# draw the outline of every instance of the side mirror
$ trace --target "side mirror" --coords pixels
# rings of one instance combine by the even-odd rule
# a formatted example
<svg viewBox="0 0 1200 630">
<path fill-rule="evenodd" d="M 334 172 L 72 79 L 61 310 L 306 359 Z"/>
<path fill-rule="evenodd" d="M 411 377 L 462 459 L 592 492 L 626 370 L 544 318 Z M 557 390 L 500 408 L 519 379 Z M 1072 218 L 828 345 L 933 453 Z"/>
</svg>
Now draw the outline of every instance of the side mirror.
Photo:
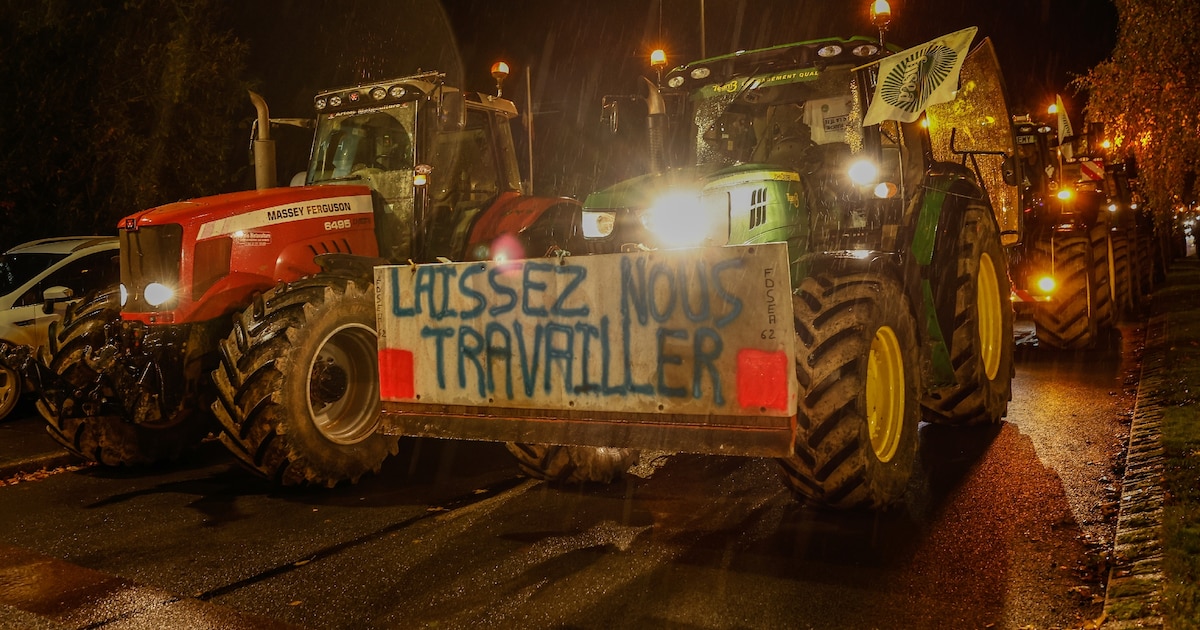
<svg viewBox="0 0 1200 630">
<path fill-rule="evenodd" d="M 1018 186 L 1017 164 L 1014 156 L 1010 155 L 1005 155 L 1001 166 L 1003 182 L 1011 186 Z"/>
<path fill-rule="evenodd" d="M 466 114 L 465 97 L 461 92 L 443 90 L 439 105 L 439 128 L 443 131 L 460 131 L 466 127 Z"/>
<path fill-rule="evenodd" d="M 70 288 L 63 286 L 54 286 L 47 289 L 43 292 L 43 312 L 49 314 L 53 312 L 55 305 L 70 300 L 73 296 L 73 292 Z"/>
<path fill-rule="evenodd" d="M 617 100 L 606 96 L 602 102 L 601 122 L 608 130 L 612 134 L 616 134 L 619 127 L 619 105 Z"/>
</svg>

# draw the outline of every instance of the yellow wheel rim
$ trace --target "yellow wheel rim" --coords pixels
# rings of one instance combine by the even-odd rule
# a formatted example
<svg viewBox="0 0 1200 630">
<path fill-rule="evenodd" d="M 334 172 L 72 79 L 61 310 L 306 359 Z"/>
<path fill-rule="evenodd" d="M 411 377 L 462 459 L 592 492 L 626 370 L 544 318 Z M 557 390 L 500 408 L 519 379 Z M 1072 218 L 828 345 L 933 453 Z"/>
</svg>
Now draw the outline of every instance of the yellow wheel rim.
<svg viewBox="0 0 1200 630">
<path fill-rule="evenodd" d="M 984 253 L 980 258 L 977 289 L 977 316 L 979 331 L 979 352 L 986 376 L 989 381 L 997 377 L 1001 360 L 1003 337 L 1003 321 L 1002 306 L 994 263 L 988 254 Z"/>
<path fill-rule="evenodd" d="M 885 325 L 877 330 L 872 341 L 868 361 L 866 383 L 866 400 L 868 429 L 872 448 L 879 461 L 889 462 L 896 453 L 904 427 L 905 393 L 905 375 L 900 345 L 894 331 Z"/>
</svg>

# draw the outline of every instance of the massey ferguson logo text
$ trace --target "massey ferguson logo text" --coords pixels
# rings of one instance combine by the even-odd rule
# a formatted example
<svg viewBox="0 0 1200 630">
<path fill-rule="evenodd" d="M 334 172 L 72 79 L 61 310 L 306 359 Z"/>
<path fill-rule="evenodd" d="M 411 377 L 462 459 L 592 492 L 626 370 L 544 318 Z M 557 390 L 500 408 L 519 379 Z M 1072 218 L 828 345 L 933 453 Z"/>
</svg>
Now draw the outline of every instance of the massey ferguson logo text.
<svg viewBox="0 0 1200 630">
<path fill-rule="evenodd" d="M 272 210 L 267 210 L 267 219 L 271 221 L 332 213 L 351 212 L 351 204 L 347 202 L 339 202 L 337 203 L 315 204 L 290 207 Z"/>
</svg>

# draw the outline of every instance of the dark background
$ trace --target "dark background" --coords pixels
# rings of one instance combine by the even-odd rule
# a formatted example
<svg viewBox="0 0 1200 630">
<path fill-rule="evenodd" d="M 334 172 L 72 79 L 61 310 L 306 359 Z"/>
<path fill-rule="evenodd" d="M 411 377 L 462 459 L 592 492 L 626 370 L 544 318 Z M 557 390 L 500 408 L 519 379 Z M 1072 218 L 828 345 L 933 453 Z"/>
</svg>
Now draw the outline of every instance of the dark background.
<svg viewBox="0 0 1200 630">
<path fill-rule="evenodd" d="M 451 83 L 473 91 L 494 92 L 491 64 L 503 58 L 512 69 L 503 93 L 532 118 L 533 193 L 577 197 L 642 170 L 643 151 L 624 151 L 601 129 L 600 106 L 603 95 L 637 93 L 641 76 L 653 77 L 647 58 L 653 48 L 665 48 L 670 66 L 708 56 L 829 36 L 876 35 L 865 0 L 327 0 L 173 0 L 77 0 L 0 0 L 0 82 L 6 94 L 0 137 L 0 250 L 39 236 L 112 232 L 122 217 L 163 203 L 253 187 L 248 135 L 255 115 L 246 89 L 264 94 L 274 117 L 312 117 L 312 96 L 320 90 L 403 76 L 422 70 L 443 70 Z M 1040 113 L 1061 92 L 1075 122 L 1082 122 L 1085 98 L 1067 84 L 1109 55 L 1116 40 L 1116 10 L 1109 0 L 894 0 L 889 42 L 907 47 L 971 25 L 994 41 L 1008 84 L 1014 113 Z M 304 168 L 311 142 L 309 131 L 278 131 L 281 183 Z M 528 124 L 523 119 L 515 130 L 525 178 L 529 178 Z M 705 50 L 701 50 L 701 6 L 705 15 Z"/>
<path fill-rule="evenodd" d="M 239 33 L 251 44 L 251 72 L 261 78 L 261 88 L 279 116 L 310 116 L 311 96 L 319 89 L 408 74 L 418 69 L 440 68 L 468 90 L 495 92 L 490 66 L 504 59 L 513 72 L 504 85 L 504 96 L 517 102 L 519 111 L 533 113 L 536 193 L 581 196 L 616 176 L 605 177 L 604 137 L 600 128 L 600 100 L 606 94 L 636 93 L 639 75 L 654 77 L 647 56 L 657 46 L 667 50 L 669 67 L 701 58 L 701 0 L 444 0 L 439 8 L 435 2 L 391 2 L 360 0 L 356 2 L 251 2 L 239 18 Z M 907 47 L 968 26 L 979 26 L 977 40 L 992 37 L 1006 75 L 1014 113 L 1041 112 L 1061 93 L 1074 120 L 1082 120 L 1083 97 L 1067 84 L 1107 56 L 1116 40 L 1116 8 L 1107 0 L 1029 0 L 982 2 L 975 0 L 895 0 L 887 41 Z M 825 0 L 704 0 L 705 56 L 829 36 L 876 35 L 865 1 Z M 280 170 L 302 168 L 303 160 L 292 146 L 292 162 Z M 527 92 L 526 72 L 533 82 Z"/>
</svg>

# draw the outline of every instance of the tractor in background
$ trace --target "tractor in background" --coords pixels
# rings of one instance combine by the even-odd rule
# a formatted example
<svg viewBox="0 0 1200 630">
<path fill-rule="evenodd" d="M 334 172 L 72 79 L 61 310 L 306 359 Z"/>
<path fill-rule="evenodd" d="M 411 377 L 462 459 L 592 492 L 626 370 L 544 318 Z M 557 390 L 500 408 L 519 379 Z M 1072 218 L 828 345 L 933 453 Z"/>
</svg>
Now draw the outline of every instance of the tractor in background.
<svg viewBox="0 0 1200 630">
<path fill-rule="evenodd" d="M 1101 123 L 1089 124 L 1087 133 L 1059 139 L 1053 128 L 1026 115 L 1013 118 L 1021 183 L 1022 239 L 1010 251 L 1014 303 L 1018 311 L 1033 318 L 1038 342 L 1059 349 L 1080 350 L 1094 347 L 1115 325 L 1122 313 L 1131 311 L 1151 289 L 1156 242 L 1150 216 L 1139 204 L 1136 163 L 1132 159 L 1121 162 L 1109 160 Z"/>
</svg>

